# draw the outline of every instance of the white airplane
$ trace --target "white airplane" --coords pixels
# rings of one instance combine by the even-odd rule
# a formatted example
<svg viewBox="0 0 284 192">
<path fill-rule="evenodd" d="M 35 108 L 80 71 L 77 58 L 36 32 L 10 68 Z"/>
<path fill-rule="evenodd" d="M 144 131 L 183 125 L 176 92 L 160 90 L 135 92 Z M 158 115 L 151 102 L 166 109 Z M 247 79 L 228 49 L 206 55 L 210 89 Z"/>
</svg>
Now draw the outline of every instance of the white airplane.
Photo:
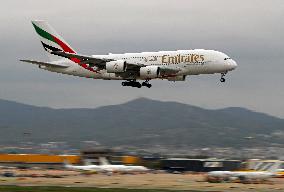
<svg viewBox="0 0 284 192">
<path fill-rule="evenodd" d="M 48 62 L 37 61 L 33 60 L 19 60 L 37 65 L 42 69 L 53 72 L 95 79 L 114 80 L 126 80 L 122 82 L 122 86 L 128 86 L 140 88 L 142 86 L 151 87 L 150 80 L 155 79 L 166 79 L 170 81 L 185 81 L 187 75 L 211 74 L 220 73 L 221 77 L 220 81 L 225 82 L 224 76 L 230 71 L 234 70 L 237 66 L 236 62 L 224 53 L 218 51 L 201 49 L 169 51 L 147 52 L 135 53 L 113 54 L 109 53 L 108 55 L 93 55 L 89 56 L 78 54 L 46 21 L 34 20 L 32 23 L 49 58 Z M 142 84 L 136 80 L 143 80 Z"/>
<path fill-rule="evenodd" d="M 277 176 L 277 174 L 279 170 L 279 168 L 282 164 L 282 162 L 275 162 L 270 168 L 265 171 L 212 171 L 207 174 L 207 177 L 208 181 L 222 180 L 226 180 L 229 181 L 238 179 L 242 181 L 251 180 L 266 180 L 273 177 Z"/>
<path fill-rule="evenodd" d="M 108 170 L 112 172 L 127 172 L 125 173 L 132 172 L 145 172 L 149 171 L 149 169 L 143 166 L 137 166 L 121 165 L 111 165 L 106 158 L 101 157 L 100 159 L 99 157 L 100 165 L 103 169 Z"/>
<path fill-rule="evenodd" d="M 112 172 L 129 173 L 138 172 L 140 173 L 149 171 L 150 170 L 143 166 L 135 166 L 117 165 L 112 165 L 104 158 L 99 158 L 100 164 L 101 165 L 94 165 L 87 163 L 86 165 L 74 166 L 76 165 L 71 165 L 67 163 L 65 163 L 65 168 L 75 170 L 85 171 L 90 172 L 94 171 L 95 172 L 114 173 Z"/>
<path fill-rule="evenodd" d="M 104 170 L 97 165 L 73 165 L 69 164 L 66 162 L 64 166 L 66 169 L 77 170 L 89 172 L 95 171 L 93 172 L 104 172 Z"/>
</svg>

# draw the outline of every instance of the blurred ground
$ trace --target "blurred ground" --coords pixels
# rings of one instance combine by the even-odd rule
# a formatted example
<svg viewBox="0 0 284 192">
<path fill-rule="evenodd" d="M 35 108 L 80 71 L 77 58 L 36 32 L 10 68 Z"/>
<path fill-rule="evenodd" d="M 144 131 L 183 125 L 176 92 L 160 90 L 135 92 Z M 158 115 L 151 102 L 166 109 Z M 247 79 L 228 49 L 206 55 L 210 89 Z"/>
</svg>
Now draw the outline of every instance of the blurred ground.
<svg viewBox="0 0 284 192">
<path fill-rule="evenodd" d="M 35 186 L 32 187 L 28 186 L 0 186 L 0 192 L 46 192 L 174 192 L 174 191 L 162 189 L 135 189 L 111 188 L 97 188 L 75 187 L 55 187 L 51 186 L 47 187 Z M 197 192 L 191 190 L 187 192 Z"/>
<path fill-rule="evenodd" d="M 254 191 L 263 192 L 284 191 L 284 179 L 278 178 L 274 178 L 265 184 L 251 184 L 229 183 L 212 183 L 204 182 L 205 174 L 179 174 L 157 173 L 138 174 L 134 175 L 128 174 L 123 175 L 119 174 L 114 174 L 110 176 L 101 174 L 84 175 L 78 172 L 73 171 L 45 170 L 8 170 L 18 176 L 16 177 L 0 177 L 0 184 L 3 186 L 11 185 L 24 186 L 51 186 L 74 187 L 87 187 L 110 188 L 120 188 L 143 189 L 159 189 L 203 191 L 230 191 L 235 192 Z M 4 191 L 11 191 L 9 190 L 1 190 Z"/>
</svg>

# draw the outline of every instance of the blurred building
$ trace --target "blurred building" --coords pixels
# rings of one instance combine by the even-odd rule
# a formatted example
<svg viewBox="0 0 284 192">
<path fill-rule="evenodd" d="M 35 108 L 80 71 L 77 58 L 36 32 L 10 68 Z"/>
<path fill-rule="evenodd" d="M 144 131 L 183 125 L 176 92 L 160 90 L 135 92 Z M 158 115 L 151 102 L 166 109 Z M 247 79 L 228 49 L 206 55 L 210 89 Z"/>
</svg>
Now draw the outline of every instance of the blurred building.
<svg viewBox="0 0 284 192">
<path fill-rule="evenodd" d="M 64 162 L 75 164 L 79 163 L 81 161 L 81 157 L 76 155 L 57 155 L 37 154 L 0 154 L 0 165 L 12 166 L 31 167 L 35 166 L 40 167 L 49 167 L 49 168 L 53 167 L 53 168 L 57 167 L 61 167 Z"/>
<path fill-rule="evenodd" d="M 246 162 L 246 169 L 248 170 L 265 171 L 269 170 L 269 169 L 275 165 L 275 163 L 280 163 L 279 169 L 283 169 L 284 171 L 284 161 L 276 160 L 263 160 L 255 159 L 251 159 L 247 161 Z"/>
<path fill-rule="evenodd" d="M 177 158 L 169 158 L 167 159 L 162 159 L 161 162 L 161 168 L 163 169 L 171 172 L 176 171 L 182 171 L 180 172 L 187 171 L 200 172 L 219 171 L 231 171 L 238 170 L 241 166 L 241 161 L 237 160 L 231 160 L 211 159 L 197 159 Z"/>
</svg>

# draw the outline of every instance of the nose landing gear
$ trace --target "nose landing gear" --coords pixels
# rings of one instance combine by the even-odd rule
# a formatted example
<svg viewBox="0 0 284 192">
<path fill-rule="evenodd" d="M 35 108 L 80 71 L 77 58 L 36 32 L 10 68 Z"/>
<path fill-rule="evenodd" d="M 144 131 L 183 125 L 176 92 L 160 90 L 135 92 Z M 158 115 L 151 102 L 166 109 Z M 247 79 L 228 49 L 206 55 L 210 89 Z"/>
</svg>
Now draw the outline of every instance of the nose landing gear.
<svg viewBox="0 0 284 192">
<path fill-rule="evenodd" d="M 227 73 L 228 72 L 224 73 L 221 73 L 221 77 L 220 80 L 221 82 L 225 82 L 225 78 L 224 78 Z"/>
</svg>

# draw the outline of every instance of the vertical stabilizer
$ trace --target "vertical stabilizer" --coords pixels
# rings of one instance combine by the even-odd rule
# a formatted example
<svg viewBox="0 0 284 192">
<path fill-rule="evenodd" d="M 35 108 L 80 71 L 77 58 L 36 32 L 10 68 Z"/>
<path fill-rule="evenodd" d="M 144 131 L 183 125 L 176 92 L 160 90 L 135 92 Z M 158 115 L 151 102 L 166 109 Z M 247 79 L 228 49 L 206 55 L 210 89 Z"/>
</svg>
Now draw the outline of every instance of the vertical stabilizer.
<svg viewBox="0 0 284 192">
<path fill-rule="evenodd" d="M 273 173 L 277 173 L 278 171 L 278 169 L 280 169 L 283 163 L 282 161 L 278 161 L 276 162 L 268 169 L 266 170 L 269 172 Z"/>
<path fill-rule="evenodd" d="M 63 51 L 69 53 L 76 53 L 74 49 L 54 30 L 46 21 L 40 20 L 33 20 L 32 23 L 34 27 L 36 32 L 39 36 L 41 42 L 50 61 L 57 61 L 62 59 L 62 57 L 57 56 L 50 53 L 52 51 Z"/>
<path fill-rule="evenodd" d="M 99 157 L 100 166 L 101 165 L 110 165 L 109 161 L 104 157 Z"/>
</svg>

